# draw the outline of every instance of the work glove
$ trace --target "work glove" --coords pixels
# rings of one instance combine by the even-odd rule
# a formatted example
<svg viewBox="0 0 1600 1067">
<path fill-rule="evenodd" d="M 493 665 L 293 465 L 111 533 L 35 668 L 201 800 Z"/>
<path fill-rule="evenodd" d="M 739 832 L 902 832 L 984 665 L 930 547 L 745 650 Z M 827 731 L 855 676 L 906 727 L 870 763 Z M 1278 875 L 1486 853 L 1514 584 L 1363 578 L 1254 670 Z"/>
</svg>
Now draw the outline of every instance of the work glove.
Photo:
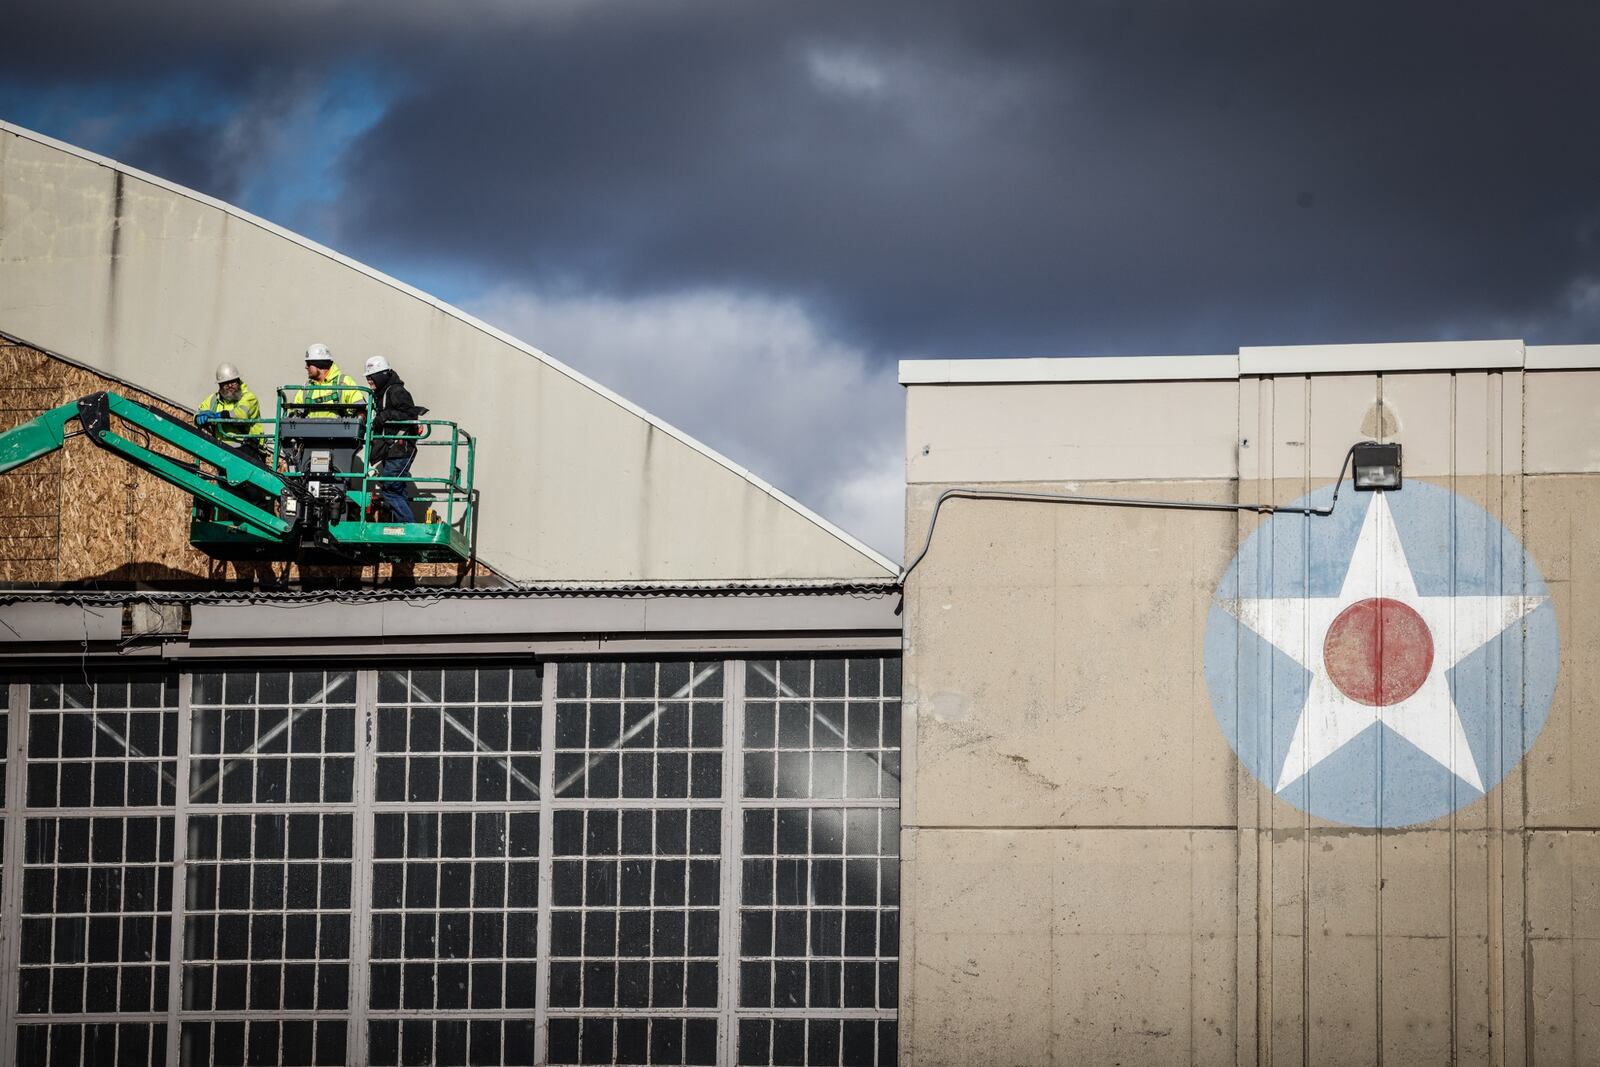
<svg viewBox="0 0 1600 1067">
<path fill-rule="evenodd" d="M 203 411 L 198 413 L 195 420 L 196 425 L 203 428 L 216 421 L 220 418 L 219 413 L 212 411 Z"/>
</svg>

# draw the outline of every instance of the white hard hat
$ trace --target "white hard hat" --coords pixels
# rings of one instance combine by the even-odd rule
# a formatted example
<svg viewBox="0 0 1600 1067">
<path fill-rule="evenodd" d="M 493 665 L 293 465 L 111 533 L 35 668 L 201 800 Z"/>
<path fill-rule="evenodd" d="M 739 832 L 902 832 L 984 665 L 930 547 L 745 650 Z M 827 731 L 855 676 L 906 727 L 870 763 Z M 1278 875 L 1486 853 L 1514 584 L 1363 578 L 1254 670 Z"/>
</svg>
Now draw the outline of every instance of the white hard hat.
<svg viewBox="0 0 1600 1067">
<path fill-rule="evenodd" d="M 305 351 L 305 362 L 332 362 L 331 353 L 327 345 L 320 343 L 312 343 Z"/>
<path fill-rule="evenodd" d="M 232 363 L 224 362 L 217 366 L 214 377 L 218 385 L 242 378 L 239 371 Z"/>
<path fill-rule="evenodd" d="M 371 376 L 391 369 L 386 357 L 380 355 L 368 358 L 365 363 L 365 375 Z"/>
</svg>

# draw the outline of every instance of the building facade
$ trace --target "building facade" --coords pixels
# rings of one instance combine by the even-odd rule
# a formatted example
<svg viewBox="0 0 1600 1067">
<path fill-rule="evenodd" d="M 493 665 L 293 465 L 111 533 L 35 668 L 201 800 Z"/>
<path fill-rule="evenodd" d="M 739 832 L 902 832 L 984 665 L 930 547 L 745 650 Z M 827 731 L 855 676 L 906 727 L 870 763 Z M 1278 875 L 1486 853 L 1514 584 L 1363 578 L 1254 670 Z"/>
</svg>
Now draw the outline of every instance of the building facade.
<svg viewBox="0 0 1600 1067">
<path fill-rule="evenodd" d="M 369 354 L 388 355 L 423 402 L 477 436 L 481 584 L 418 571 L 420 589 L 322 593 L 243 587 L 188 548 L 188 496 L 74 438 L 50 458 L 0 475 L 0 723 L 0 1064 L 889 1064 L 898 1061 L 900 628 L 897 567 L 749 472 L 536 349 L 371 269 L 218 201 L 0 122 L 0 358 L 9 372 L 0 430 L 96 389 L 115 388 L 175 414 L 211 390 L 212 368 L 226 358 L 260 391 L 299 377 L 305 345 L 321 340 L 352 370 Z"/>
<path fill-rule="evenodd" d="M 227 205 L 0 123 L 0 357 L 31 375 L 0 398 L 7 426 L 109 380 L 176 412 L 224 357 L 274 385 L 310 340 L 394 358 L 423 396 L 480 435 L 484 560 L 508 585 L 329 594 L 224 589 L 185 548 L 186 503 L 145 474 L 95 467 L 77 440 L 50 467 L 1 475 L 0 1062 L 36 1064 L 1140 1064 L 1586 1063 L 1600 1059 L 1594 895 L 1600 874 L 1600 793 L 1584 763 L 1600 741 L 1594 719 L 1600 349 L 1493 342 L 1243 350 L 1235 357 L 907 362 L 907 572 L 632 403 L 451 307 Z M 1351 485 L 1351 445 L 1369 440 L 1401 445 L 1400 482 L 1380 494 Z"/>
<path fill-rule="evenodd" d="M 107 597 L 7 602 L 3 915 L 3 1061 L 33 1064 L 288 1064 L 895 1063 L 898 1055 L 899 631 L 892 589 L 842 586 L 733 591 L 527 592 L 352 600 Z"/>
<path fill-rule="evenodd" d="M 1586 1063 L 1600 1058 L 1594 941 L 1600 796 L 1585 765 L 1600 738 L 1593 667 L 1600 546 L 1592 528 L 1600 473 L 1600 348 L 1474 343 L 1243 350 L 1233 357 L 908 362 L 908 566 L 925 543 L 935 506 L 947 492 L 927 554 L 906 579 L 902 1056 L 915 1064 L 1147 1064 Z M 1370 439 L 1402 445 L 1403 484 L 1383 493 L 1333 489 L 1353 443 Z"/>
</svg>

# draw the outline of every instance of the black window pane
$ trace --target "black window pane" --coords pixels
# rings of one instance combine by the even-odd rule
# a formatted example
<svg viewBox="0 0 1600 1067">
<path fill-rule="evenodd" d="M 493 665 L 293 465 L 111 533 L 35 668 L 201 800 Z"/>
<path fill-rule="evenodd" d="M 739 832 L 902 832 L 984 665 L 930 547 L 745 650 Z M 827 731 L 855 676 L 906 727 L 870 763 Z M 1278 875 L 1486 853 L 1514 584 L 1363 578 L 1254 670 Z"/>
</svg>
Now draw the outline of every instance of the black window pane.
<svg viewBox="0 0 1600 1067">
<path fill-rule="evenodd" d="M 737 1004 L 740 1008 L 740 1063 L 892 1063 L 898 993 L 899 657 L 853 657 L 749 661 L 745 668 L 744 761 Z M 762 1018 L 763 1010 L 805 1012 L 805 1018 Z M 875 1013 L 877 1018 L 838 1019 L 840 1009 Z"/>
</svg>

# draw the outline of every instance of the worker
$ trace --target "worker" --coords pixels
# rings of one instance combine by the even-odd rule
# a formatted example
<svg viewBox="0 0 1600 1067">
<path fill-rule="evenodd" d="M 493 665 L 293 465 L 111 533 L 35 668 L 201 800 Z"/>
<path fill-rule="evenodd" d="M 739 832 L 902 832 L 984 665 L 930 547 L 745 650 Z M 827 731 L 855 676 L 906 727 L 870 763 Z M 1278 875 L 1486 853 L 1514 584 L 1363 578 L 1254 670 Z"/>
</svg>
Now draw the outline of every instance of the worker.
<svg viewBox="0 0 1600 1067">
<path fill-rule="evenodd" d="M 327 345 L 315 342 L 306 349 L 305 360 L 307 379 L 306 385 L 294 393 L 289 403 L 312 405 L 344 405 L 343 409 L 327 407 L 313 409 L 303 412 L 308 418 L 327 418 L 357 416 L 361 414 L 365 399 L 358 389 L 355 380 L 343 372 L 334 361 Z"/>
<path fill-rule="evenodd" d="M 259 467 L 267 468 L 272 447 L 261 423 L 259 400 L 245 382 L 236 366 L 223 361 L 215 369 L 216 390 L 202 401 L 195 418 L 196 426 L 223 447 Z M 271 510 L 275 498 L 254 486 L 246 485 L 240 490 L 244 497 L 258 507 Z M 196 516 L 209 522 L 216 513 L 208 501 L 195 497 Z"/>
<path fill-rule="evenodd" d="M 196 425 L 210 434 L 215 440 L 246 458 L 258 463 L 271 448 L 260 422 L 260 406 L 258 398 L 242 380 L 239 370 L 228 361 L 218 364 L 215 373 L 217 389 L 202 401 L 195 419 Z"/>
<path fill-rule="evenodd" d="M 404 382 L 383 356 L 373 356 L 365 362 L 366 381 L 373 394 L 373 439 L 368 459 L 376 466 L 379 477 L 403 479 L 410 473 L 417 449 L 414 439 L 422 430 L 416 423 L 427 410 L 416 405 Z M 408 492 L 410 482 L 397 480 L 377 483 L 379 499 L 392 513 L 396 522 L 414 522 L 415 518 Z"/>
</svg>

